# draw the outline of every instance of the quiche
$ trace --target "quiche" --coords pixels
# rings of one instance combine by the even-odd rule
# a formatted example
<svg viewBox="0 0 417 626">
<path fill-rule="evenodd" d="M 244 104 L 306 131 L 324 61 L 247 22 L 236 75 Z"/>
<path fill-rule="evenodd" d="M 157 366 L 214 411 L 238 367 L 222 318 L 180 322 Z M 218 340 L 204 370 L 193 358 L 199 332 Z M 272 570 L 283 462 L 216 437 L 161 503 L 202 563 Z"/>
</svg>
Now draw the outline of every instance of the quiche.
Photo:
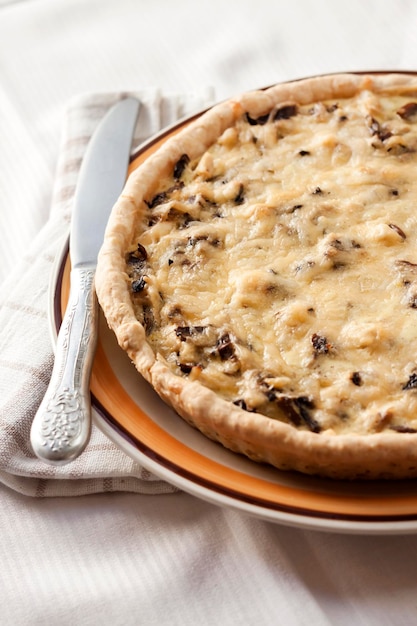
<svg viewBox="0 0 417 626">
<path fill-rule="evenodd" d="M 170 406 L 192 426 L 229 449 L 276 468 L 341 479 L 389 479 L 417 477 L 417 77 L 410 74 L 337 74 L 290 82 L 251 92 L 218 104 L 169 136 L 160 147 L 132 172 L 110 218 L 97 267 L 96 290 L 108 324 L 142 376 Z"/>
</svg>

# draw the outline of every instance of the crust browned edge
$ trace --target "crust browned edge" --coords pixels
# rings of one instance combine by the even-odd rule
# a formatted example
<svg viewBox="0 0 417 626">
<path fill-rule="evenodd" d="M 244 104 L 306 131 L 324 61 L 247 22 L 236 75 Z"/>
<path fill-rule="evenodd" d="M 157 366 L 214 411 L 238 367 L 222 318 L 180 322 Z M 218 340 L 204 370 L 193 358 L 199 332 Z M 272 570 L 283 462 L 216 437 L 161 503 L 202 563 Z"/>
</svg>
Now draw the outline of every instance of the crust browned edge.
<svg viewBox="0 0 417 626">
<path fill-rule="evenodd" d="M 250 92 L 215 106 L 178 134 L 170 139 L 131 174 L 121 195 L 112 212 L 99 258 L 96 277 L 97 294 L 109 326 L 113 330 L 122 349 L 126 351 L 138 370 L 155 389 L 164 401 L 171 405 L 187 422 L 231 450 L 244 454 L 256 461 L 266 462 L 278 468 L 340 479 L 408 478 L 417 476 L 417 434 L 380 433 L 363 436 L 318 434 L 298 430 L 291 425 L 256 414 L 247 412 L 222 399 L 201 384 L 175 375 L 160 356 L 156 356 L 147 342 L 144 329 L 135 317 L 129 292 L 125 263 L 125 252 L 132 244 L 132 238 L 145 206 L 144 200 L 152 197 L 161 178 L 170 173 L 177 160 L 185 153 L 194 158 L 202 154 L 245 110 L 253 116 L 263 115 L 281 102 L 295 102 L 306 104 L 322 99 L 352 96 L 364 87 L 379 92 L 392 92 L 399 88 L 405 93 L 416 93 L 417 78 L 404 74 L 336 74 L 276 85 L 265 90 Z"/>
</svg>

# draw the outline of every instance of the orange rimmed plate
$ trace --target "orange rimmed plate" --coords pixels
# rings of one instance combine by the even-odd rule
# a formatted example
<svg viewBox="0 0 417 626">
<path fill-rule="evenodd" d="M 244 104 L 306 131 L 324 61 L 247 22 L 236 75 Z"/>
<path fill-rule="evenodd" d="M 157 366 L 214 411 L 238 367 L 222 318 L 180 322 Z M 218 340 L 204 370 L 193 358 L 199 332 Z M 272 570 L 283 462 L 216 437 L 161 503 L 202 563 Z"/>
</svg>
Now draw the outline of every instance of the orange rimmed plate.
<svg viewBox="0 0 417 626">
<path fill-rule="evenodd" d="M 417 532 L 417 480 L 403 481 L 352 482 L 327 480 L 279 470 L 252 461 L 225 449 L 221 445 L 209 440 L 182 420 L 172 409 L 167 406 L 137 372 L 125 353 L 118 346 L 114 336 L 101 315 L 98 345 L 91 381 L 94 420 L 98 427 L 125 452 L 157 476 L 196 496 L 221 506 L 227 506 L 273 522 L 312 529 L 350 533 L 392 534 Z M 70 259 L 68 253 L 68 242 L 65 242 L 53 278 L 51 293 L 51 327 L 55 337 L 61 323 L 69 292 Z M 191 120 L 186 120 L 165 131 L 141 147 L 135 154 L 130 169 L 135 168 L 168 137 Z"/>
</svg>

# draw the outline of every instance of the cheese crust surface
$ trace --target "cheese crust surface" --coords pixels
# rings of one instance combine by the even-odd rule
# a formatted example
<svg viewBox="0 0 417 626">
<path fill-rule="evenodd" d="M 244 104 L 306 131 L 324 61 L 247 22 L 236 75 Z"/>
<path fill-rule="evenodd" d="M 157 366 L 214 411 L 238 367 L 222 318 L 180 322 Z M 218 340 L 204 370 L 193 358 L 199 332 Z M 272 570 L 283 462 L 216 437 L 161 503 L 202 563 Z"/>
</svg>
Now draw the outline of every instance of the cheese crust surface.
<svg viewBox="0 0 417 626">
<path fill-rule="evenodd" d="M 341 478 L 395 478 L 417 476 L 417 169 L 417 77 L 389 75 L 336 75 L 271 87 L 216 106 L 169 140 L 132 173 L 109 223 L 97 273 L 97 292 L 107 320 L 142 375 L 191 424 L 229 448 L 281 468 Z"/>
</svg>

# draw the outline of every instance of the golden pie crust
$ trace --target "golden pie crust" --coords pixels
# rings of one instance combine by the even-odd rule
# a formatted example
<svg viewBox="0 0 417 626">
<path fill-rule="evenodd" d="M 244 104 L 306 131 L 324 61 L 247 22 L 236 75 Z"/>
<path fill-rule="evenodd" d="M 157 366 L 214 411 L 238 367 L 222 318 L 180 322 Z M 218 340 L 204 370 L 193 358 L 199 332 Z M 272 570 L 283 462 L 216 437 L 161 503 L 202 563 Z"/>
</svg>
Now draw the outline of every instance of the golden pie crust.
<svg viewBox="0 0 417 626">
<path fill-rule="evenodd" d="M 142 376 L 188 423 L 231 450 L 278 468 L 342 479 L 408 478 L 417 476 L 417 223 L 417 77 L 410 74 L 339 74 L 301 80 L 247 93 L 211 108 L 166 141 L 132 172 L 111 215 L 97 266 L 96 289 L 107 322 Z"/>
</svg>

